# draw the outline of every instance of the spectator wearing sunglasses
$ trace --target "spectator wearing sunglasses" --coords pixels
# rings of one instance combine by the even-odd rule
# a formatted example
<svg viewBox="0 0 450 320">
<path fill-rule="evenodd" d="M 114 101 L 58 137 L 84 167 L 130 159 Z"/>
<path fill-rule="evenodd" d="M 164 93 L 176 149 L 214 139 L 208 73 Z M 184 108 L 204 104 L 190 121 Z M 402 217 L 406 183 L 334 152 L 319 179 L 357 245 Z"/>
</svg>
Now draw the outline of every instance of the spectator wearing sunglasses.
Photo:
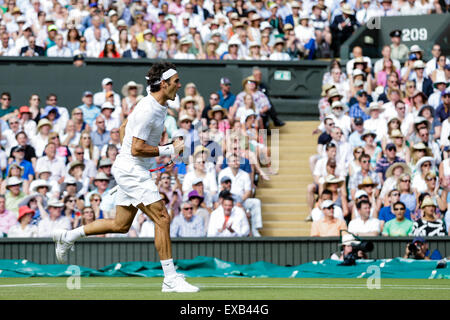
<svg viewBox="0 0 450 320">
<path fill-rule="evenodd" d="M 406 214 L 409 213 L 404 203 L 400 201 L 397 201 L 389 207 L 391 211 L 390 214 L 395 217 L 386 222 L 383 227 L 382 236 L 408 236 L 412 234 L 413 224 L 411 220 L 406 217 Z M 396 189 L 394 193 L 399 193 Z"/>
<path fill-rule="evenodd" d="M 19 112 L 18 107 L 14 106 L 11 105 L 11 99 L 12 101 L 11 94 L 8 92 L 3 92 L 0 97 L 0 118 L 6 121 L 12 116 L 18 116 Z"/>
<path fill-rule="evenodd" d="M 173 220 L 170 226 L 170 235 L 172 238 L 179 237 L 204 237 L 205 233 L 204 222 L 202 217 L 198 215 L 194 215 L 193 212 L 194 209 L 190 201 L 185 201 L 181 206 L 181 214 L 176 216 Z"/>
<path fill-rule="evenodd" d="M 385 150 L 384 155 L 377 161 L 375 171 L 378 173 L 380 182 L 383 183 L 385 182 L 387 169 L 394 163 L 399 162 L 405 162 L 405 160 L 400 158 L 396 155 L 397 149 L 394 143 L 388 143 Z"/>
</svg>

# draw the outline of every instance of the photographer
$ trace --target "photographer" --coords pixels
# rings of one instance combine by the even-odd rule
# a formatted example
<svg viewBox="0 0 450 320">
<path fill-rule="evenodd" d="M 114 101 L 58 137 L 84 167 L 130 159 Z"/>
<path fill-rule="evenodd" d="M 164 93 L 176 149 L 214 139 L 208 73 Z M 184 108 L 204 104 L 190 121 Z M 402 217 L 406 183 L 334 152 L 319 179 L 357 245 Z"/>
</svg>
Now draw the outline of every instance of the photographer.
<svg viewBox="0 0 450 320">
<path fill-rule="evenodd" d="M 422 237 L 415 237 L 412 242 L 407 245 L 405 251 L 405 255 L 402 257 L 406 259 L 425 260 L 441 260 L 442 256 L 440 252 L 436 249 L 432 252 L 430 252 L 428 242 Z"/>
<path fill-rule="evenodd" d="M 359 249 L 357 247 L 361 245 L 361 241 L 357 240 L 352 234 L 348 233 L 342 236 L 342 241 L 340 245 L 341 247 L 341 252 L 336 252 L 331 255 L 330 259 L 335 260 L 344 261 L 349 258 L 354 260 L 359 259 L 367 259 L 367 253 L 362 250 L 357 250 L 354 253 L 354 248 Z"/>
</svg>

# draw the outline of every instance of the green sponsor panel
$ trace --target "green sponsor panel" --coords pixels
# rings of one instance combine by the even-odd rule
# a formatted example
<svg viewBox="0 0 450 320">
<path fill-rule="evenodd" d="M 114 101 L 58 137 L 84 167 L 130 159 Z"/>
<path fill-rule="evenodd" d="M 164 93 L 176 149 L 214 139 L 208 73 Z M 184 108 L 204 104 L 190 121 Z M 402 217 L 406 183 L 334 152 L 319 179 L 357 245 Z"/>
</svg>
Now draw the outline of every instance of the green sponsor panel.
<svg viewBox="0 0 450 320">
<path fill-rule="evenodd" d="M 424 260 L 420 261 L 399 258 L 376 260 L 358 260 L 354 266 L 343 266 L 340 261 L 328 259 L 319 261 L 315 261 L 295 266 L 281 266 L 262 261 L 249 264 L 238 264 L 221 260 L 213 257 L 199 256 L 193 259 L 185 259 L 173 260 L 178 272 L 190 277 L 240 277 L 263 278 L 389 278 L 430 279 L 450 279 L 450 266 L 439 267 L 437 261 Z M 0 260 L 0 277 L 68 277 L 72 276 L 89 277 L 95 276 L 116 277 L 132 276 L 137 277 L 164 277 L 160 262 L 147 262 L 143 261 L 127 262 L 117 262 L 98 270 L 70 265 L 41 265 L 25 260 Z"/>
<path fill-rule="evenodd" d="M 259 238 L 172 238 L 173 257 L 177 259 L 193 259 L 198 256 L 207 256 L 239 264 L 249 264 L 262 261 L 282 266 L 291 266 L 330 258 L 332 254 L 340 250 L 339 243 L 339 238 L 293 237 L 263 237 Z M 75 251 L 69 254 L 68 264 L 79 265 L 96 270 L 117 262 L 126 261 L 148 261 L 159 262 L 159 257 L 154 245 L 154 238 L 88 238 L 77 241 Z M 26 261 L 32 261 L 39 264 L 56 264 L 55 243 L 49 238 L 0 238 L 0 259 Z M 413 239 L 409 237 L 368 237 L 364 239 L 374 241 L 374 250 L 367 255 L 369 259 L 389 259 L 403 256 L 407 245 Z M 450 252 L 450 237 L 427 237 L 430 251 L 438 250 L 443 257 L 448 257 Z"/>
<path fill-rule="evenodd" d="M 155 60 L 145 59 L 87 59 L 85 67 L 73 67 L 71 59 L 38 57 L 28 58 L 0 57 L 0 85 L 3 91 L 12 93 L 12 105 L 16 106 L 27 105 L 31 94 L 36 92 L 41 98 L 41 107 L 45 107 L 45 97 L 52 92 L 58 95 L 58 105 L 66 107 L 70 110 L 82 103 L 81 99 L 84 91 L 98 92 L 102 90 L 101 81 L 107 77 L 114 80 L 114 91 L 121 94 L 121 87 L 131 80 L 146 86 L 145 76 Z M 228 77 L 232 83 L 231 91 L 236 95 L 243 90 L 242 81 L 245 77 L 251 75 L 253 67 L 257 66 L 261 69 L 263 80 L 269 87 L 269 97 L 276 100 L 275 105 L 281 116 L 289 115 L 290 111 L 285 109 L 284 101 L 290 102 L 305 99 L 314 100 L 316 106 L 320 95 L 322 77 L 328 66 L 328 61 L 262 62 L 246 61 L 198 61 L 170 60 L 176 64 L 182 83 L 182 87 L 179 91 L 180 98 L 184 97 L 184 86 L 190 82 L 195 83 L 200 93 L 208 104 L 208 98 L 211 93 L 219 90 L 220 77 Z M 305 113 L 313 112 L 317 117 L 318 111 L 310 109 Z M 304 110 L 299 110 L 298 116 L 305 114 Z"/>
</svg>

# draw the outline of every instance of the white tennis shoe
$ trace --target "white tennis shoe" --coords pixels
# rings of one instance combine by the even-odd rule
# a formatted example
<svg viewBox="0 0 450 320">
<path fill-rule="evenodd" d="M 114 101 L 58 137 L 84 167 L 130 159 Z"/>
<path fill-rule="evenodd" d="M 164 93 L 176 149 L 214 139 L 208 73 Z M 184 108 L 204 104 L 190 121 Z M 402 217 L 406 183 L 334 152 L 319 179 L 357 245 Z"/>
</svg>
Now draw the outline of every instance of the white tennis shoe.
<svg viewBox="0 0 450 320">
<path fill-rule="evenodd" d="M 162 292 L 167 292 L 188 293 L 192 293 L 197 292 L 201 289 L 192 285 L 187 282 L 186 281 L 183 274 L 178 274 L 174 277 L 169 279 L 165 278 L 163 282 L 162 288 Z"/>
<path fill-rule="evenodd" d="M 61 229 L 57 229 L 52 232 L 52 237 L 55 242 L 56 245 L 56 249 L 55 249 L 57 261 L 61 264 L 67 264 L 67 261 L 69 250 L 74 251 L 74 242 L 70 242 L 65 240 L 65 235 L 66 237 L 67 230 Z"/>
</svg>

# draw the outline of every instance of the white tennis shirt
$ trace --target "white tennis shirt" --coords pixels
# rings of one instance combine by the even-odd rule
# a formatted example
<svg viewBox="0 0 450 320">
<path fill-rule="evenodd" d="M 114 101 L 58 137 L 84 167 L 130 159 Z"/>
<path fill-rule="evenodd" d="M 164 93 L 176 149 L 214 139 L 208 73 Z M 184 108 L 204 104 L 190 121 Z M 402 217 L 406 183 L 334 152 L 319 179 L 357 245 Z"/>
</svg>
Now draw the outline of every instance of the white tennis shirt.
<svg viewBox="0 0 450 320">
<path fill-rule="evenodd" d="M 149 170 L 155 166 L 155 158 L 133 156 L 131 152 L 132 141 L 134 137 L 144 140 L 149 146 L 158 146 L 164 129 L 164 123 L 167 113 L 167 106 L 161 106 L 151 94 L 150 94 L 141 99 L 132 112 L 128 117 L 128 121 L 126 127 L 122 146 L 118 155 L 114 163 L 118 168 L 125 168 L 129 170 L 131 166 L 136 167 L 140 167 L 139 169 Z"/>
</svg>

